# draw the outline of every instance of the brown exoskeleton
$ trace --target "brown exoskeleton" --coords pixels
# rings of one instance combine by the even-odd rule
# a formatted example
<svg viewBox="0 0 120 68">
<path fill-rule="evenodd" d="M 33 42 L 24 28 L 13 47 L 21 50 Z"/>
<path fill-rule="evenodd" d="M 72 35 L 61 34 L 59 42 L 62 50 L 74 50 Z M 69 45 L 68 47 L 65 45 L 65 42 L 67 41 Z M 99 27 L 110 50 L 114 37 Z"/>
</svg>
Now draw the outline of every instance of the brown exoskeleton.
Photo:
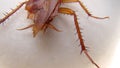
<svg viewBox="0 0 120 68">
<path fill-rule="evenodd" d="M 58 13 L 66 14 L 74 16 L 74 21 L 77 33 L 81 47 L 82 51 L 81 49 L 81 52 L 85 52 L 84 53 L 88 58 L 91 62 L 92 63 L 98 68 L 100 68 L 93 60 L 88 53 L 86 48 L 81 34 L 80 29 L 79 22 L 78 24 L 77 17 L 75 11 L 69 8 L 64 7 L 60 7 L 62 3 L 67 3 L 78 2 L 80 6 L 81 6 L 88 16 L 92 17 L 93 18 L 100 19 L 104 19 L 109 17 L 103 17 L 103 18 L 95 16 L 94 16 L 90 13 L 89 12 L 86 8 L 82 3 L 81 1 L 77 0 L 27 0 L 29 1 L 22 2 L 18 7 L 13 10 L 11 11 L 13 12 L 8 13 L 4 18 L 0 19 L 0 24 L 2 23 L 13 14 L 18 10 L 25 4 L 26 5 L 25 8 L 28 12 L 28 14 L 27 18 L 33 20 L 33 23 L 35 24 L 32 24 L 27 27 L 20 29 L 21 30 L 22 30 L 32 27 L 33 33 L 34 38 L 40 30 L 46 31 L 46 30 L 48 27 L 57 31 L 61 31 L 59 30 L 54 26 L 51 24 L 52 20 L 56 17 Z"/>
</svg>

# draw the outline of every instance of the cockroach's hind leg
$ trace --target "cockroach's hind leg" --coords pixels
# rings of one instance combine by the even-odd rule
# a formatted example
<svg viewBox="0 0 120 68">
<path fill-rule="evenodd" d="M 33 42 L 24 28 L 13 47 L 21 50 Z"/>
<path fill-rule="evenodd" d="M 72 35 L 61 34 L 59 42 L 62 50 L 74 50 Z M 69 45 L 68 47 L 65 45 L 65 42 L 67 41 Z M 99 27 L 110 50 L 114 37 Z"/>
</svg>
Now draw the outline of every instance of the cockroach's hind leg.
<svg viewBox="0 0 120 68">
<path fill-rule="evenodd" d="M 98 17 L 90 15 L 90 17 L 97 19 L 105 19 L 110 18 L 108 16 L 104 17 Z"/>
<path fill-rule="evenodd" d="M 98 19 L 105 19 L 110 17 L 107 16 L 103 17 L 99 17 L 92 15 L 84 5 L 80 0 L 77 0 L 77 1 L 86 13 L 87 15 L 93 18 Z"/>
<path fill-rule="evenodd" d="M 86 49 L 84 52 L 85 54 L 92 63 L 98 68 L 100 68 L 93 60 L 88 53 Z"/>
<path fill-rule="evenodd" d="M 0 25 L 2 23 L 12 15 L 24 5 L 27 1 L 23 2 L 14 9 L 11 9 L 13 10 L 9 13 L 5 14 L 5 18 L 4 16 L 1 20 L 0 18 Z"/>
<path fill-rule="evenodd" d="M 88 16 L 89 16 L 96 19 L 103 19 L 110 18 L 108 16 L 104 17 L 101 17 L 93 16 L 84 5 L 80 0 L 62 0 L 63 3 L 67 3 L 78 2 L 80 6 L 81 6 Z"/>
<path fill-rule="evenodd" d="M 91 62 L 93 64 L 98 68 L 100 68 L 93 60 L 88 53 L 84 43 L 84 41 L 81 34 L 80 29 L 79 22 L 78 24 L 77 17 L 74 11 L 68 8 L 67 8 L 62 7 L 58 9 L 58 12 L 64 14 L 73 15 L 74 16 L 74 20 L 77 33 L 81 47 L 82 51 L 81 49 L 81 52 L 85 52 L 84 53 L 88 58 Z"/>
</svg>

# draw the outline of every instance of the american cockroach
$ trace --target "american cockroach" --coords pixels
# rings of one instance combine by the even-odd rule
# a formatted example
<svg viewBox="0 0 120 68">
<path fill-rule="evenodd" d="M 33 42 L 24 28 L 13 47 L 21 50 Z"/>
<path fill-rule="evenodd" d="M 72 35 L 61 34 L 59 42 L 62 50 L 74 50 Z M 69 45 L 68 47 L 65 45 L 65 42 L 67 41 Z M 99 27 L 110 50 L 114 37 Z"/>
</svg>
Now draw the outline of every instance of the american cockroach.
<svg viewBox="0 0 120 68">
<path fill-rule="evenodd" d="M 77 20 L 77 16 L 74 10 L 70 9 L 71 8 L 61 7 L 62 2 L 63 3 L 72 3 L 74 2 L 79 3 L 79 4 L 88 16 L 96 19 L 105 19 L 110 17 L 101 17 L 93 16 L 86 8 L 80 0 L 30 0 L 23 2 L 14 9 L 4 17 L 5 18 L 0 19 L 0 24 L 2 23 L 12 15 L 18 10 L 25 4 L 26 6 L 25 5 L 25 10 L 27 10 L 28 14 L 27 18 L 33 20 L 33 24 L 30 25 L 24 28 L 20 29 L 21 30 L 27 29 L 28 28 L 32 28 L 34 38 L 38 33 L 38 32 L 42 30 L 43 31 L 45 32 L 48 27 L 57 31 L 61 31 L 59 30 L 53 25 L 51 23 L 53 20 L 58 14 L 59 13 L 70 15 L 72 15 L 74 18 L 74 22 L 79 40 L 81 47 L 82 51 L 81 49 L 81 53 L 84 52 L 84 53 L 91 62 L 93 64 L 98 68 L 100 68 L 98 64 L 95 63 L 88 53 L 88 52 L 85 46 L 80 30 L 81 30 L 79 24 Z"/>
</svg>

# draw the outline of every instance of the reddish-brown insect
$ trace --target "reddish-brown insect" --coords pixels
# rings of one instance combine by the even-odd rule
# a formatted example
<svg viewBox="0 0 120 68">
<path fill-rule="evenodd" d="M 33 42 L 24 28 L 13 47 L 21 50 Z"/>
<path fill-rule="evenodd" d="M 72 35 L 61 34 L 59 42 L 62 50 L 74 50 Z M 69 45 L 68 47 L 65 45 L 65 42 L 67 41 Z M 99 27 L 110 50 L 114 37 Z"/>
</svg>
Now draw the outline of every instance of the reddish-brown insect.
<svg viewBox="0 0 120 68">
<path fill-rule="evenodd" d="M 88 58 L 91 62 L 92 63 L 98 68 L 100 68 L 93 60 L 89 55 L 85 46 L 80 30 L 80 27 L 77 20 L 77 15 L 76 17 L 75 11 L 69 8 L 61 7 L 59 6 L 63 3 L 67 3 L 78 2 L 80 6 L 81 6 L 88 16 L 92 17 L 93 18 L 100 19 L 104 19 L 109 17 L 102 17 L 104 18 L 94 16 L 91 14 L 89 12 L 82 3 L 81 1 L 77 0 L 29 0 L 27 1 L 26 1 L 22 3 L 16 8 L 6 15 L 4 18 L 0 19 L 0 23 L 2 23 L 13 14 L 18 10 L 25 4 L 26 5 L 25 8 L 28 12 L 28 16 L 27 17 L 28 19 L 32 19 L 34 23 L 35 24 L 32 24 L 27 27 L 20 29 L 22 30 L 32 27 L 33 32 L 33 36 L 35 37 L 37 33 L 41 30 L 46 31 L 46 30 L 48 27 L 57 31 L 60 31 L 51 24 L 52 20 L 56 17 L 58 13 L 66 14 L 74 16 L 74 21 L 77 33 L 81 47 L 82 51 L 81 49 L 81 52 L 85 52 L 84 53 Z"/>
</svg>

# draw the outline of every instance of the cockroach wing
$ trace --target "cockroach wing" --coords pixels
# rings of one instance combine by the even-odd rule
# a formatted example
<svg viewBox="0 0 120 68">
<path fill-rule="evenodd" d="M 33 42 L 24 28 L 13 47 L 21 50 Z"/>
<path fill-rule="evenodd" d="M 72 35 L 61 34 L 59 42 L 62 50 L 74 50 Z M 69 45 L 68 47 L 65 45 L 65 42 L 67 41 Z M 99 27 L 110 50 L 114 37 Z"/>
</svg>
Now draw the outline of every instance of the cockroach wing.
<svg viewBox="0 0 120 68">
<path fill-rule="evenodd" d="M 31 1 L 27 3 L 26 6 L 26 10 L 28 11 L 29 15 L 27 16 L 31 16 L 32 14 L 33 18 L 30 19 L 33 19 L 34 23 L 40 24 L 44 24 L 48 19 L 50 16 L 51 18 L 51 14 L 52 12 L 54 16 L 57 12 L 57 8 L 55 11 L 55 14 L 53 11 L 54 9 L 58 7 L 58 6 L 55 5 L 59 2 L 56 0 L 29 0 Z"/>
<path fill-rule="evenodd" d="M 56 4 L 57 4 L 57 0 L 48 0 L 44 1 L 44 2 L 42 6 L 43 9 L 41 9 L 36 13 L 35 14 L 35 20 L 34 18 L 35 23 L 40 23 L 38 24 L 43 23 L 44 23 L 49 19 L 47 18 L 51 17 L 51 13 L 53 12 L 54 16 L 55 15 L 57 13 L 57 9 L 55 11 L 56 13 L 55 13 L 53 11 L 55 8 L 56 6 L 57 8 Z"/>
</svg>

